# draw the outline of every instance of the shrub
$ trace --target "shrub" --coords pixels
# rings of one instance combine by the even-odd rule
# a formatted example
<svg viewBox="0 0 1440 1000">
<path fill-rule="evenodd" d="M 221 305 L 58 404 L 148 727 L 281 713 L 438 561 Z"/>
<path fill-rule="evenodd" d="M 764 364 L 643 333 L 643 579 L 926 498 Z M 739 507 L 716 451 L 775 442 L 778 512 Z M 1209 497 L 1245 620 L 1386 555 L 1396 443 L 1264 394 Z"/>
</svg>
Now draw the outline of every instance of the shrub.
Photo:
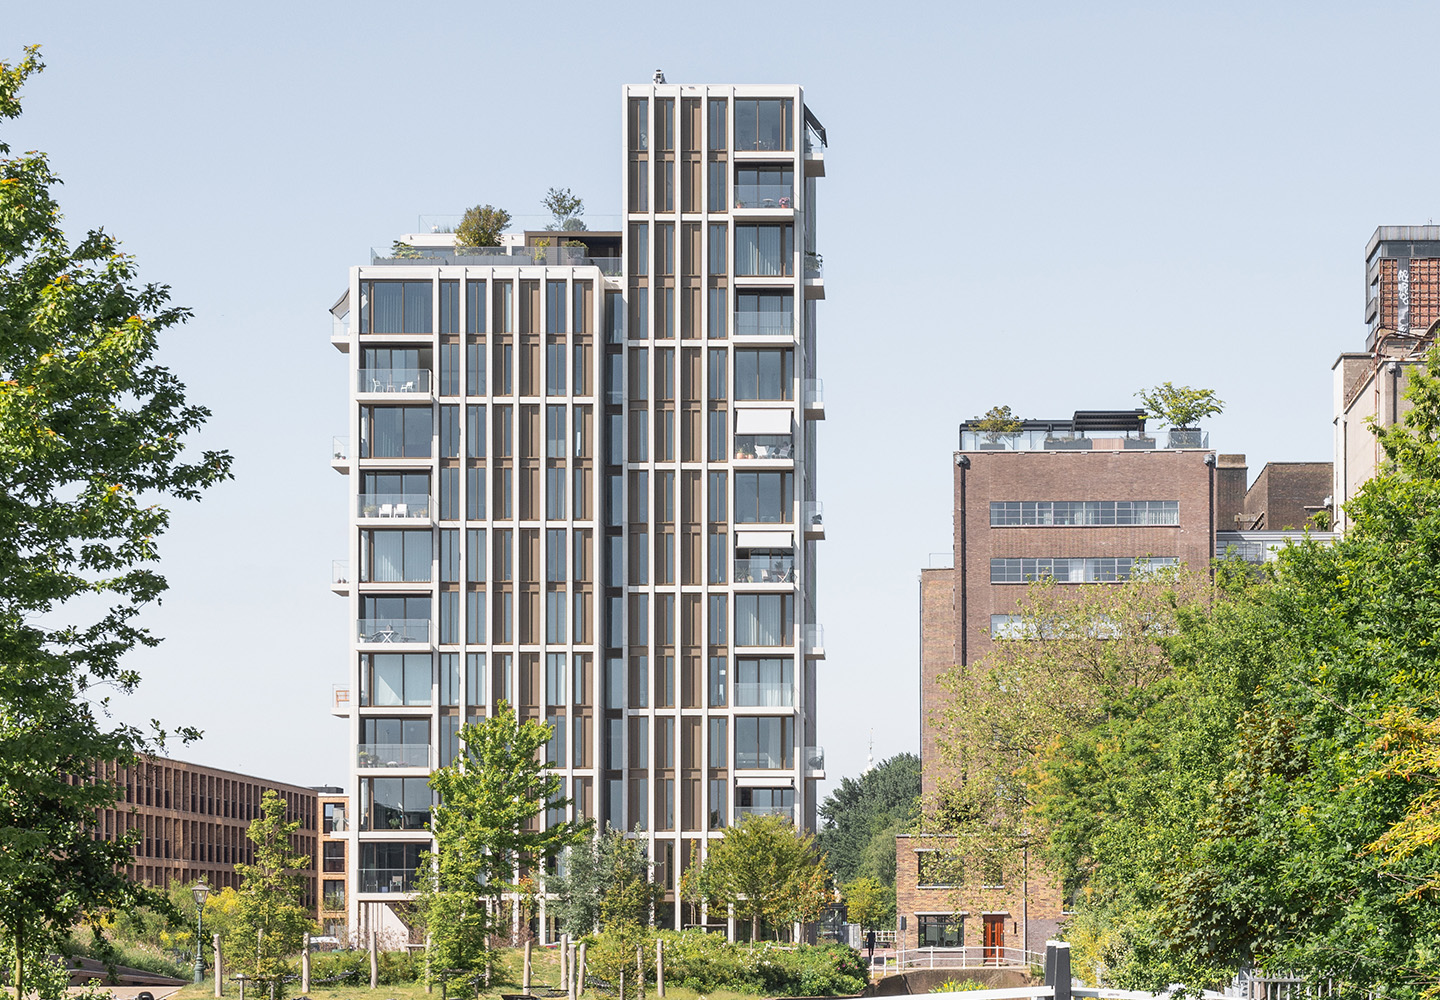
<svg viewBox="0 0 1440 1000">
<path fill-rule="evenodd" d="M 343 950 L 314 953 L 311 957 L 311 971 L 312 981 L 327 980 L 349 974 L 348 984 L 354 986 L 369 985 L 369 956 L 366 950 Z M 379 984 L 387 986 L 410 984 L 416 982 L 423 972 L 423 956 L 417 957 L 407 952 L 387 952 L 379 952 L 377 961 Z"/>
</svg>

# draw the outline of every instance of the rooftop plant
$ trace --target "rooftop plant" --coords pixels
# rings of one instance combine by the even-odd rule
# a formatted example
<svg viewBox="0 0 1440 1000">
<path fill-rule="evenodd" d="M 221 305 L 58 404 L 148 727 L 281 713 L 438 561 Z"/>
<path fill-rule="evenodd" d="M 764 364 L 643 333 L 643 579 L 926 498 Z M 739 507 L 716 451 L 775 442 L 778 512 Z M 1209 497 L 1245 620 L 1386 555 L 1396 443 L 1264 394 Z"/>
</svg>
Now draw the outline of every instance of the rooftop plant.
<svg viewBox="0 0 1440 1000">
<path fill-rule="evenodd" d="M 1167 381 L 1148 390 L 1139 390 L 1135 395 L 1140 398 L 1149 416 L 1160 422 L 1161 426 L 1169 425 L 1178 429 L 1194 429 L 1198 421 L 1221 413 L 1225 404 L 1213 390 L 1174 385 Z"/>
<path fill-rule="evenodd" d="M 508 211 L 487 204 L 473 207 L 466 210 L 459 225 L 455 228 L 456 246 L 465 247 L 492 247 L 501 245 L 500 236 L 509 225 L 512 217 Z"/>
</svg>

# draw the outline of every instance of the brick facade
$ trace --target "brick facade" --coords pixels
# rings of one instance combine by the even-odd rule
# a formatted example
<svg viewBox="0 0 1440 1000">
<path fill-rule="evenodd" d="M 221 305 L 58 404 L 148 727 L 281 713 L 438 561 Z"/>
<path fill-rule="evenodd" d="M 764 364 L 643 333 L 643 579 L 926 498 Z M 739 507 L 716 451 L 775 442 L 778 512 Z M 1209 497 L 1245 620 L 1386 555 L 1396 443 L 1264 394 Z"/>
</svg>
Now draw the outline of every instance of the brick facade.
<svg viewBox="0 0 1440 1000">
<path fill-rule="evenodd" d="M 1333 479 L 1333 462 L 1272 462 L 1266 464 L 1246 494 L 1243 519 L 1246 528 L 1257 530 L 1303 529 L 1316 511 L 1326 507 L 1325 499 L 1331 495 Z"/>
</svg>

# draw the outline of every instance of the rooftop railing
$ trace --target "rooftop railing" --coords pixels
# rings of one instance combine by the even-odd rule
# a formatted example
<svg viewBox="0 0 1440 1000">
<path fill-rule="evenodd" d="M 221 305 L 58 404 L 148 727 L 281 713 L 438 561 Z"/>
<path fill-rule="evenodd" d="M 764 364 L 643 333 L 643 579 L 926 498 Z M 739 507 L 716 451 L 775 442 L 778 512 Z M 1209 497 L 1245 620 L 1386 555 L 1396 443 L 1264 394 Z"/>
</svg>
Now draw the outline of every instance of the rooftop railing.
<svg viewBox="0 0 1440 1000">
<path fill-rule="evenodd" d="M 1209 448 L 1208 432 L 1197 429 L 1172 429 L 1157 431 L 1121 430 L 1099 430 L 1081 431 L 1030 429 L 1011 432 L 1002 432 L 961 429 L 960 451 L 1064 451 L 1149 450 L 1156 449 L 1179 450 L 1203 450 Z"/>
<path fill-rule="evenodd" d="M 605 274 L 621 274 L 622 260 L 618 257 L 591 257 L 587 247 L 550 246 L 458 247 L 403 247 L 371 248 L 371 264 L 415 264 L 425 266 L 464 264 L 503 266 L 573 266 L 596 265 Z"/>
</svg>

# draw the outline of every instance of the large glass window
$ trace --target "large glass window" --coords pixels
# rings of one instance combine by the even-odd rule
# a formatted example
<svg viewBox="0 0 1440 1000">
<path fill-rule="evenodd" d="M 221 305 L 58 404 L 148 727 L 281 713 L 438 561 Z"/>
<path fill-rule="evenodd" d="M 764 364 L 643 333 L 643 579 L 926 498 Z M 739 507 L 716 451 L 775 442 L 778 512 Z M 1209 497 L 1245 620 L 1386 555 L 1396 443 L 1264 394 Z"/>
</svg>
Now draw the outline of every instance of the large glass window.
<svg viewBox="0 0 1440 1000">
<path fill-rule="evenodd" d="M 736 225 L 735 230 L 735 274 L 742 276 L 780 276 L 793 275 L 794 230 L 792 224 L 778 225 Z"/>
<path fill-rule="evenodd" d="M 361 303 L 360 318 L 362 333 L 432 333 L 432 281 L 361 281 L 360 286 Z"/>
<path fill-rule="evenodd" d="M 361 830 L 418 830 L 428 828 L 433 796 L 426 777 L 409 777 L 401 778 L 388 777 L 361 779 Z"/>
<path fill-rule="evenodd" d="M 564 396 L 566 392 L 567 353 L 565 344 L 546 344 L 546 396 Z"/>
<path fill-rule="evenodd" d="M 745 717 L 739 715 L 735 720 L 735 767 L 745 769 L 787 769 L 793 767 L 794 716 Z"/>
<path fill-rule="evenodd" d="M 359 392 L 429 392 L 431 387 L 430 378 L 431 351 L 427 349 L 375 347 L 362 349 L 358 387 Z"/>
<path fill-rule="evenodd" d="M 794 641 L 793 619 L 794 615 L 794 598 L 792 594 L 736 594 L 734 599 L 735 605 L 735 645 L 745 647 L 772 647 L 791 646 Z"/>
<path fill-rule="evenodd" d="M 792 400 L 794 396 L 794 375 L 793 350 L 788 348 L 769 348 L 757 349 L 735 348 L 735 398 L 739 400 Z"/>
<path fill-rule="evenodd" d="M 787 657 L 743 658 L 736 659 L 735 705 L 747 707 L 791 707 L 794 702 L 794 688 L 793 659 Z"/>
<path fill-rule="evenodd" d="M 1080 583 L 1119 582 L 1152 570 L 1173 567 L 1179 561 L 1173 557 L 1097 557 L 1093 558 L 997 558 L 991 560 L 991 584 L 1023 584 L 1046 577 L 1052 578 L 1058 583 Z"/>
<path fill-rule="evenodd" d="M 740 165 L 737 169 L 736 179 L 735 202 L 737 207 L 752 208 L 793 208 L 794 189 L 793 168 L 779 165 Z"/>
<path fill-rule="evenodd" d="M 727 189 L 728 167 L 726 161 L 711 161 L 708 165 L 708 189 L 707 208 L 712 213 L 724 213 L 727 209 Z"/>
<path fill-rule="evenodd" d="M 430 722 L 428 718 L 383 718 L 367 716 L 361 719 L 360 735 L 359 762 L 362 767 L 380 767 L 403 766 L 429 767 Z"/>
<path fill-rule="evenodd" d="M 736 523 L 793 523 L 793 473 L 788 471 L 769 471 L 765 472 L 736 472 L 735 477 L 734 519 Z"/>
<path fill-rule="evenodd" d="M 466 333 L 486 333 L 486 281 L 468 281 L 466 285 Z"/>
<path fill-rule="evenodd" d="M 1103 500 L 1096 501 L 992 501 L 990 505 L 990 522 L 992 526 L 1123 526 L 1178 525 L 1178 501 L 1152 500 Z"/>
<path fill-rule="evenodd" d="M 417 886 L 421 852 L 429 851 L 429 843 L 411 842 L 398 843 L 370 841 L 361 841 L 360 848 L 359 884 L 356 890 L 362 893 L 412 892 Z"/>
<path fill-rule="evenodd" d="M 360 474 L 360 493 L 358 503 L 358 514 L 363 517 L 428 517 L 430 483 L 429 474 L 424 472 L 366 472 Z"/>
<path fill-rule="evenodd" d="M 428 653 L 414 654 L 386 653 L 382 654 L 361 654 L 362 705 L 390 706 L 430 705 L 431 701 L 431 657 Z"/>
<path fill-rule="evenodd" d="M 963 918 L 957 914 L 923 914 L 917 916 L 918 946 L 922 948 L 960 948 L 964 945 L 963 928 Z"/>
<path fill-rule="evenodd" d="M 383 643 L 428 642 L 431 613 L 431 600 L 428 595 L 366 594 L 361 596 L 361 619 L 359 625 L 359 641 Z"/>
<path fill-rule="evenodd" d="M 430 406 L 402 406 L 398 407 L 362 406 L 360 416 L 361 457 L 431 457 L 432 411 Z"/>
<path fill-rule="evenodd" d="M 431 578 L 431 532 L 427 530 L 362 530 L 361 535 L 361 582 L 428 582 Z"/>
<path fill-rule="evenodd" d="M 734 145 L 735 150 L 753 150 L 776 151 L 793 150 L 794 116 L 794 103 L 792 99 L 737 99 L 735 100 Z"/>
<path fill-rule="evenodd" d="M 726 119 L 727 101 L 723 98 L 711 98 L 708 102 L 708 121 L 707 125 L 708 149 L 714 151 L 724 151 L 727 147 L 727 124 Z"/>
</svg>

